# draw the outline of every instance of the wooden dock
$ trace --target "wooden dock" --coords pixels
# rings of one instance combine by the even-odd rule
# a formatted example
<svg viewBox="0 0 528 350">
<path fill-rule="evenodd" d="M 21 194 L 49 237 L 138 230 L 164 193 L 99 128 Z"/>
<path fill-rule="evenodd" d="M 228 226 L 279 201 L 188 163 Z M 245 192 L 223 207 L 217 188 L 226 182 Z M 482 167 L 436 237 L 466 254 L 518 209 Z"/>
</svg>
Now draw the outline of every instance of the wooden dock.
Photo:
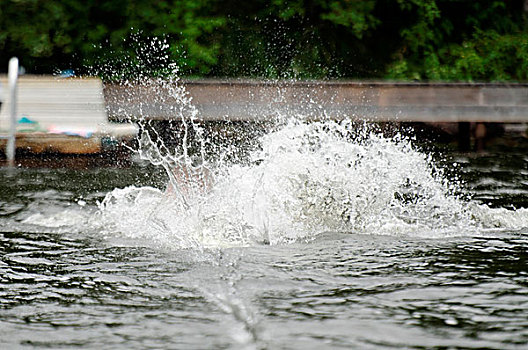
<svg viewBox="0 0 528 350">
<path fill-rule="evenodd" d="M 198 118 L 207 121 L 267 121 L 278 116 L 301 116 L 308 120 L 348 118 L 376 122 L 408 122 L 457 124 L 459 143 L 462 149 L 468 148 L 470 136 L 483 139 L 486 135 L 486 123 L 528 123 L 528 84 L 458 83 L 412 83 L 333 81 L 269 81 L 247 80 L 184 80 L 179 83 L 184 85 L 198 113 Z M 95 154 L 110 150 L 119 142 L 133 139 L 139 130 L 134 124 L 117 122 L 143 119 L 166 121 L 180 118 L 179 112 L 192 113 L 192 108 L 181 103 L 166 84 L 126 85 L 103 83 L 97 78 L 61 78 L 49 76 L 23 76 L 19 78 L 18 101 L 18 119 L 16 139 L 17 149 L 34 153 Z M 9 101 L 4 98 L 4 104 L 0 111 L 0 133 L 7 128 Z M 6 77 L 0 76 L 0 82 L 7 89 Z M 0 140 L 0 147 L 5 147 L 5 140 Z"/>
<path fill-rule="evenodd" d="M 337 119 L 348 118 L 379 122 L 423 122 L 446 123 L 471 122 L 486 123 L 528 123 L 528 84 L 458 83 L 411 83 L 332 81 L 258 81 L 236 80 L 191 80 L 182 82 L 191 97 L 194 105 L 199 112 L 199 118 L 206 120 L 239 120 L 262 121 L 280 115 L 301 115 L 308 119 L 332 118 Z M 176 117 L 175 109 L 179 104 L 166 87 L 153 85 L 147 86 L 127 86 L 116 84 L 106 84 L 104 91 L 110 119 L 139 118 L 158 120 L 168 120 Z"/>
<path fill-rule="evenodd" d="M 86 154 L 100 153 L 109 150 L 119 142 L 134 138 L 138 131 L 136 125 L 112 123 L 108 120 L 103 93 L 103 85 L 100 79 L 92 78 L 61 78 L 50 76 L 20 76 L 18 83 L 17 119 L 16 132 L 16 145 L 17 151 L 25 151 L 33 153 Z M 0 131 L 6 132 L 8 125 L 9 98 L 4 98 L 5 102 L 0 111 Z M 0 82 L 6 91 L 7 81 L 5 76 L 0 76 Z M 0 140 L 0 147 L 4 148 L 7 140 Z"/>
</svg>

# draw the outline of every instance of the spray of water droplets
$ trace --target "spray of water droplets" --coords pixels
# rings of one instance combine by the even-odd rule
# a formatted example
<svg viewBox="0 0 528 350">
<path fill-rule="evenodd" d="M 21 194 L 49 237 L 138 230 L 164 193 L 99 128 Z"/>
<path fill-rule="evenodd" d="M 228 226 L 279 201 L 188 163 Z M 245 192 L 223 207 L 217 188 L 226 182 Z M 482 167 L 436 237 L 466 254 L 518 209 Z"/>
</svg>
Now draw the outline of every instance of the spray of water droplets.
<svg viewBox="0 0 528 350">
<path fill-rule="evenodd" d="M 158 91 L 150 101 L 140 101 L 139 111 L 142 117 L 148 117 L 149 108 L 165 95 L 176 101 L 170 108 L 179 125 L 176 144 L 168 147 L 155 129 L 149 127 L 149 121 L 139 119 L 144 128 L 135 151 L 142 159 L 165 169 L 169 179 L 166 189 L 129 187 L 115 190 L 107 194 L 99 208 L 106 232 L 177 248 L 238 246 L 257 244 L 282 244 L 301 240 L 308 241 L 327 231 L 365 234 L 412 235 L 431 237 L 454 235 L 477 234 L 489 228 L 516 228 L 528 226 L 528 214 L 525 210 L 511 211 L 489 208 L 458 197 L 459 188 L 457 181 L 448 181 L 429 155 L 417 151 L 409 140 L 401 136 L 385 137 L 367 125 L 359 126 L 349 120 L 335 121 L 305 122 L 301 116 L 278 116 L 274 129 L 262 136 L 250 147 L 225 137 L 221 139 L 207 136 L 199 122 L 199 114 L 177 76 L 177 69 L 170 62 L 161 60 L 167 75 L 154 78 L 140 74 L 135 79 L 125 80 L 124 84 L 134 84 Z M 246 156 L 233 156 L 238 151 Z M 159 42 L 162 47 L 167 43 Z"/>
</svg>

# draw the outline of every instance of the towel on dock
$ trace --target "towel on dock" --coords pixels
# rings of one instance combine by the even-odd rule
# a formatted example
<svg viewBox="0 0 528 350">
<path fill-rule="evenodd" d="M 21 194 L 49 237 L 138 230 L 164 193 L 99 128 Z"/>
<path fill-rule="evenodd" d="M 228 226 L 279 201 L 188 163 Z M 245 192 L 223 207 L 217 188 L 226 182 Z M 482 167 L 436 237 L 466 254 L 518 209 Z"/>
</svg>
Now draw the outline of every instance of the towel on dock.
<svg viewBox="0 0 528 350">
<path fill-rule="evenodd" d="M 53 134 L 62 134 L 72 136 L 79 136 L 87 138 L 91 137 L 94 133 L 95 129 L 91 128 L 83 127 L 76 126 L 78 127 L 66 126 L 59 126 L 51 125 L 47 128 L 47 132 Z"/>
<path fill-rule="evenodd" d="M 59 134 L 71 136 L 77 136 L 81 137 L 88 138 L 92 137 L 96 131 L 96 129 L 88 127 L 80 126 L 62 126 L 50 125 L 46 127 L 42 125 L 37 121 L 33 120 L 26 116 L 24 116 L 17 121 L 16 130 L 17 133 L 28 133 Z"/>
<path fill-rule="evenodd" d="M 19 133 L 27 133 L 42 132 L 46 132 L 46 129 L 41 126 L 38 122 L 30 119 L 26 116 L 24 116 L 18 120 L 16 127 L 16 132 Z"/>
</svg>

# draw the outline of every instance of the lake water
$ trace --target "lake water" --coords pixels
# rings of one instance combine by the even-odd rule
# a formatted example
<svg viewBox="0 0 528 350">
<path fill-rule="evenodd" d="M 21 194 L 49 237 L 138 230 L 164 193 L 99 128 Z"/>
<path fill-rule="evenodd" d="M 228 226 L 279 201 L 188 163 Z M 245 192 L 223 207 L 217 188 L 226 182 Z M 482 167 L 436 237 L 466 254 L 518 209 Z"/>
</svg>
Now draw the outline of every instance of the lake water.
<svg viewBox="0 0 528 350">
<path fill-rule="evenodd" d="M 141 349 L 351 349 L 526 349 L 528 345 L 528 210 L 528 174 L 527 146 L 495 148 L 484 154 L 463 155 L 451 152 L 430 157 L 399 140 L 370 137 L 361 142 L 329 137 L 325 130 L 296 125 L 263 140 L 263 147 L 250 165 L 232 164 L 216 171 L 216 182 L 207 193 L 189 193 L 185 199 L 163 192 L 167 179 L 162 168 L 137 164 L 129 168 L 57 169 L 0 169 L 0 349 L 32 348 Z"/>
</svg>

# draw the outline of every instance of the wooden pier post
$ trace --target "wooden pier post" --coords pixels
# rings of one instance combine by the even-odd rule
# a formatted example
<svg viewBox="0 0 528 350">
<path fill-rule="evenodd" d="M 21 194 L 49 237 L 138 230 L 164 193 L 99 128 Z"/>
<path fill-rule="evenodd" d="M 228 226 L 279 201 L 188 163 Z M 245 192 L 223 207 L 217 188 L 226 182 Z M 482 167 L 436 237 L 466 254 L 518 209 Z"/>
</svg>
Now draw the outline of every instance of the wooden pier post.
<svg viewBox="0 0 528 350">
<path fill-rule="evenodd" d="M 459 122 L 458 125 L 458 136 L 457 134 L 458 147 L 460 151 L 466 152 L 470 150 L 470 123 L 468 122 Z"/>
</svg>

